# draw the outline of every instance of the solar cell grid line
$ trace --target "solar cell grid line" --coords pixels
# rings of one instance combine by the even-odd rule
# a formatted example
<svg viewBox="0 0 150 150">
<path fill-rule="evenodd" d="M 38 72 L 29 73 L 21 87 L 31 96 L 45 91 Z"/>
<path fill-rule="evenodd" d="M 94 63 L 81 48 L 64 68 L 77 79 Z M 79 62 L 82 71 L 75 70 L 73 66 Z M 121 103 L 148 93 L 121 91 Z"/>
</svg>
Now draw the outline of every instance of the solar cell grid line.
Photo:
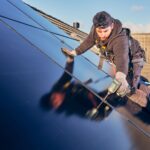
<svg viewBox="0 0 150 150">
<path fill-rule="evenodd" d="M 31 20 L 31 18 L 35 21 L 36 20 L 38 22 L 39 21 L 43 21 L 45 26 L 52 26 L 50 27 L 54 30 L 52 31 L 56 31 L 56 34 L 59 30 L 59 34 L 60 33 L 65 36 L 67 36 L 67 35 L 64 31 L 59 29 L 59 28 L 48 21 L 48 20 L 41 16 L 35 11 L 28 6 L 28 5 L 21 1 L 15 1 L 7 0 L 9 3 L 19 10 L 24 14 L 28 15 L 28 16 Z M 37 19 L 36 17 L 38 16 L 38 21 L 35 19 Z M 33 16 L 31 17 L 30 15 L 31 15 Z M 30 14 L 29 16 L 28 14 L 29 14 Z"/>
<path fill-rule="evenodd" d="M 89 89 L 94 95 L 98 96 L 100 99 L 99 95 L 96 94 L 98 93 L 93 93 L 94 92 L 90 90 L 92 89 Z M 114 107 L 110 105 L 110 104 L 106 102 L 106 104 L 112 108 L 114 108 Z M 36 46 L 32 44 L 28 41 L 30 44 L 37 48 Z M 122 117 L 125 117 L 126 120 L 130 120 L 124 116 Z M 142 129 L 137 126 L 137 128 L 141 130 Z M 88 88 L 87 89 L 89 88 L 87 87 L 84 85 L 82 85 L 86 87 L 84 88 Z M 71 75 L 68 71 L 68 75 L 69 73 L 72 77 L 72 73 Z M 56 63 L 54 59 L 53 61 Z M 83 84 L 82 81 L 81 84 Z M 58 65 L 61 67 L 59 64 Z M 21 34 L 20 36 L 22 36 Z M 27 40 L 26 38 L 25 40 Z M 14 29 L 13 28 L 13 30 L 14 30 Z M 24 38 L 24 37 L 23 36 L 23 38 Z M 39 48 L 38 47 L 38 49 L 39 49 Z M 40 49 L 40 51 L 41 51 L 41 50 Z M 43 54 L 43 51 L 42 52 Z M 76 80 L 76 77 L 75 78 Z M 78 80 L 78 79 L 77 78 L 77 80 Z M 79 80 L 79 82 L 80 82 L 80 81 Z M 143 131 L 142 130 L 142 132 L 143 132 Z"/>
<path fill-rule="evenodd" d="M 33 26 L 41 28 L 40 27 L 37 23 L 36 23 L 30 19 L 26 17 L 27 18 L 23 17 L 20 16 L 23 16 L 23 13 L 19 11 L 17 11 L 17 14 L 15 13 L 17 9 L 11 4 L 7 1 L 5 0 L 0 2 L 2 3 L 1 4 L 0 15 L 3 16 L 13 19 L 17 20 L 21 22 L 27 23 Z M 11 10 L 13 12 L 9 12 L 7 9 Z"/>
<path fill-rule="evenodd" d="M 45 28 L 45 26 L 44 26 L 32 17 L 28 14 L 29 13 L 24 11 L 20 8 L 16 6 L 18 5 L 15 5 L 16 2 L 8 0 L 6 0 L 19 10 L 27 16 L 32 20 L 42 27 L 43 28 L 48 32 L 49 32 L 49 29 Z M 61 34 L 58 35 L 61 35 L 61 37 L 65 36 L 68 37 L 68 35 L 63 31 L 57 27 L 58 28 L 57 31 L 59 31 Z M 54 33 L 53 35 L 57 38 L 62 42 L 66 44 L 67 46 L 71 46 L 67 44 L 64 39 L 61 39 L 60 36 L 56 36 Z M 45 20 L 46 20 L 44 17 L 42 18 Z M 53 25 L 54 26 L 51 22 L 51 26 Z M 49 23 L 50 25 L 50 22 L 47 20 Z M 55 33 L 59 34 L 57 32 Z M 19 3 L 21 4 L 20 1 Z M 33 10 L 32 11 L 35 13 Z M 40 17 L 42 17 L 41 15 Z"/>
<path fill-rule="evenodd" d="M 76 41 L 77 40 L 68 36 L 63 35 L 55 32 L 45 30 L 45 29 L 38 27 L 32 25 L 21 21 L 10 18 L 2 15 L 0 15 L 1 18 L 7 19 L 15 22 L 18 23 L 31 27 L 37 29 L 47 32 L 60 36 L 73 40 L 74 40 Z"/>
<path fill-rule="evenodd" d="M 29 15 L 28 12 L 23 11 L 21 8 L 17 7 L 18 6 L 14 4 L 17 2 L 13 1 L 12 2 L 9 0 L 7 0 L 11 3 L 17 8 L 25 14 L 30 18 L 36 22 L 36 23 L 40 25 L 44 28 L 45 28 L 45 30 L 49 32 L 49 31 L 52 32 L 44 26 L 44 24 L 39 23 L 39 22 Z M 71 46 L 72 44 L 70 46 L 70 42 L 68 45 L 68 41 L 66 42 L 65 43 L 64 39 L 59 38 L 60 41 L 64 43 L 71 49 L 73 49 L 74 45 L 73 47 Z M 76 43 L 75 48 L 79 43 L 78 41 L 77 44 Z M 57 30 L 60 32 L 61 32 L 61 29 Z M 89 59 L 87 60 L 91 62 L 91 60 Z M 45 18 L 42 19 L 47 20 Z M 67 35 L 66 32 L 65 35 Z M 49 20 L 48 22 L 50 23 Z M 57 38 L 58 38 L 58 37 L 57 36 Z M 71 41 L 71 43 L 72 43 L 72 42 Z M 84 55 L 83 54 L 83 56 L 84 56 Z"/>
<path fill-rule="evenodd" d="M 41 18 L 48 22 L 51 27 L 54 28 L 54 30 L 59 31 L 60 32 L 60 34 L 58 34 L 58 32 L 50 32 L 55 34 L 61 35 L 63 37 L 65 36 L 65 37 L 68 37 L 68 35 L 62 31 L 62 30 L 58 29 L 58 27 L 57 28 L 52 24 L 44 18 Z M 17 7 L 13 3 L 15 3 L 16 1 L 15 2 L 13 1 L 13 3 L 10 2 L 8 1 L 12 5 L 13 5 L 14 7 L 23 13 L 27 15 L 27 14 L 22 11 Z M 34 20 L 34 19 L 31 19 L 32 17 L 29 16 L 28 14 L 28 18 L 30 18 L 31 20 Z M 64 40 L 62 38 L 61 41 L 62 43 L 64 43 Z M 60 40 L 60 38 L 58 38 L 58 36 L 54 36 Z M 71 39 L 70 41 L 72 42 L 72 38 L 68 38 Z M 36 13 L 30 8 L 33 11 L 32 13 Z M 47 29 L 45 31 L 49 32 Z M 38 18 L 42 16 L 38 16 Z M 19 1 L 17 2 L 17 5 Z M 22 3 L 19 3 L 19 4 L 22 4 Z M 27 8 L 28 6 L 26 6 Z M 24 7 L 25 7 L 25 4 Z M 28 12 L 27 13 L 28 13 Z M 35 22 L 35 21 L 34 21 Z M 36 22 L 37 22 L 37 21 Z M 55 28 L 54 27 L 55 27 Z M 66 39 L 66 38 L 65 39 Z M 74 39 L 73 40 L 74 40 Z"/>
<path fill-rule="evenodd" d="M 1 4 L 2 9 L 0 11 L 1 17 L 6 17 L 4 18 L 12 19 L 13 21 L 14 17 L 13 19 L 14 14 L 16 18 L 15 17 L 16 21 L 17 21 L 21 23 L 23 23 L 31 26 L 36 27 L 42 30 L 43 29 L 44 31 L 44 29 L 40 27 L 42 26 L 40 26 L 36 23 L 30 19 L 29 21 L 29 19 L 25 21 L 24 22 L 23 18 L 19 17 L 21 18 L 18 18 L 21 13 L 22 15 L 24 14 L 20 11 L 19 10 L 17 14 L 14 13 L 16 11 L 14 10 L 18 8 L 14 7 L 14 5 L 11 5 L 13 4 L 9 2 L 5 0 L 6 1 L 2 1 Z M 74 39 L 70 37 L 66 34 L 61 33 L 61 32 L 60 30 L 60 34 L 56 32 L 53 33 L 56 34 L 60 36 L 65 36 L 63 37 L 69 38 L 74 40 Z M 12 10 L 14 12 L 12 13 L 5 10 L 6 5 L 7 7 L 7 8 Z"/>
</svg>

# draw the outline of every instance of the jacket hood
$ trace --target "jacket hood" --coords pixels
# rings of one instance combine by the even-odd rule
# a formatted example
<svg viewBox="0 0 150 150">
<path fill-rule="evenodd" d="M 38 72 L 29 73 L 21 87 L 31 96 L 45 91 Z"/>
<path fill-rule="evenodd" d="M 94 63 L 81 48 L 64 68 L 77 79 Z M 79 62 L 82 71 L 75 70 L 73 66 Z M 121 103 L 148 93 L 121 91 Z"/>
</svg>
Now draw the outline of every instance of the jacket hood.
<svg viewBox="0 0 150 150">
<path fill-rule="evenodd" d="M 113 28 L 111 36 L 113 37 L 114 36 L 119 35 L 117 34 L 121 33 L 122 29 L 122 24 L 119 20 L 115 19 L 114 20 L 114 28 Z"/>
</svg>

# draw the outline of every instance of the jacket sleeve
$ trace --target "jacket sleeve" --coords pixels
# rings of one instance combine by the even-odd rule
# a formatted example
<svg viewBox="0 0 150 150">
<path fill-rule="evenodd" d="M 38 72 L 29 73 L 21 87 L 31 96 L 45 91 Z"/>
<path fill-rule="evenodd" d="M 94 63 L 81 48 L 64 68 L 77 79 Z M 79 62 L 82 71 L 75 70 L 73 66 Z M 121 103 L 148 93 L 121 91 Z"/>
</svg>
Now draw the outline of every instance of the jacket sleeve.
<svg viewBox="0 0 150 150">
<path fill-rule="evenodd" d="M 94 29 L 93 26 L 89 34 L 85 40 L 75 49 L 77 54 L 78 55 L 79 55 L 85 52 L 93 46 L 94 46 L 95 42 L 94 36 L 95 32 L 94 33 Z"/>
<path fill-rule="evenodd" d="M 140 46 L 140 44 L 136 39 L 132 38 L 131 39 L 131 44 L 132 42 L 131 47 L 131 51 L 133 52 L 131 52 L 133 56 L 132 61 L 133 59 L 133 63 L 135 60 L 135 62 L 139 60 L 147 61 L 146 60 L 145 53 L 144 49 Z"/>
<path fill-rule="evenodd" d="M 115 57 L 115 62 L 117 71 L 122 72 L 127 75 L 128 73 L 129 57 L 129 48 L 128 37 L 126 36 L 120 36 L 116 38 L 115 38 L 113 42 L 113 50 Z"/>
</svg>

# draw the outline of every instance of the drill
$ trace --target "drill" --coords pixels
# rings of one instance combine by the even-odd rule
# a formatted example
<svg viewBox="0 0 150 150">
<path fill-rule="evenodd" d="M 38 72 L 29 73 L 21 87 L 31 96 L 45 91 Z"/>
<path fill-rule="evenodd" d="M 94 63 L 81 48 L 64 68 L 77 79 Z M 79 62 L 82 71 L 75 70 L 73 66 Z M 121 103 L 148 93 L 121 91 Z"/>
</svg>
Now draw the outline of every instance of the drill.
<svg viewBox="0 0 150 150">
<path fill-rule="evenodd" d="M 94 119 L 97 115 L 98 113 L 98 110 L 104 101 L 105 102 L 107 100 L 108 96 L 114 93 L 118 90 L 121 85 L 121 83 L 115 79 L 114 79 L 110 86 L 108 87 L 108 91 L 105 97 L 100 99 L 102 99 L 102 101 L 97 107 L 90 110 L 85 114 L 89 117 L 88 118 Z M 110 107 L 106 106 L 105 110 L 108 110 L 109 108 Z M 122 96 L 124 95 L 120 95 L 118 96 Z"/>
</svg>

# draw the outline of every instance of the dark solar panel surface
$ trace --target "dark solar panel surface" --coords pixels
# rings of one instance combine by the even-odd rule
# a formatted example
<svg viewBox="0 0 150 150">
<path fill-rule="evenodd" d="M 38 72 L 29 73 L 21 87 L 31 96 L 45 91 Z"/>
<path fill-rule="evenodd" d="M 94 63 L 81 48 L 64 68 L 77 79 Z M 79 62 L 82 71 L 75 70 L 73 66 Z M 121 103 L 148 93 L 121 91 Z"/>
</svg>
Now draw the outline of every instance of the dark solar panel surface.
<svg viewBox="0 0 150 150">
<path fill-rule="evenodd" d="M 113 100 L 108 102 L 117 109 L 116 110 L 112 109 L 106 113 L 101 106 L 101 112 L 97 120 L 89 120 L 85 115 L 88 109 L 92 108 L 92 104 L 85 97 L 84 93 L 91 93 L 86 88 L 90 88 L 95 95 L 100 91 L 106 88 L 111 82 L 111 78 L 101 71 L 97 70 L 96 66 L 92 64 L 82 56 L 76 57 L 74 62 L 73 71 L 69 70 L 70 75 L 64 71 L 66 64 L 66 58 L 61 51 L 61 47 L 67 46 L 54 35 L 40 29 L 39 28 L 56 31 L 51 26 L 55 27 L 50 23 L 38 20 L 38 18 L 46 20 L 40 17 L 20 1 L 10 2 L 3 0 L 1 2 L 2 9 L 0 9 L 0 41 L 1 45 L 0 56 L 1 56 L 0 63 L 0 91 L 0 116 L 1 120 L 0 129 L 0 149 L 54 149 L 52 150 L 58 149 L 111 149 L 148 149 L 150 144 L 149 134 L 150 130 L 149 123 L 149 114 L 144 111 L 142 111 L 135 105 L 129 102 L 117 107 Z M 53 91 L 62 86 L 62 79 L 64 79 L 64 74 L 66 79 L 74 83 L 72 90 L 80 88 L 83 92 L 73 95 L 66 94 L 66 100 L 62 106 L 56 112 L 49 104 L 49 98 Z M 23 11 L 26 12 L 34 18 L 36 18 L 39 22 L 34 21 L 15 7 L 12 4 L 12 3 Z M 87 85 L 83 83 L 90 79 L 93 81 Z M 9 14 L 6 10 L 7 7 L 13 11 Z M 34 27 L 23 24 L 21 22 L 32 24 Z M 86 53 L 87 58 L 90 59 L 91 55 Z M 4 16 L 10 18 L 10 19 L 3 18 Z"/>
</svg>

